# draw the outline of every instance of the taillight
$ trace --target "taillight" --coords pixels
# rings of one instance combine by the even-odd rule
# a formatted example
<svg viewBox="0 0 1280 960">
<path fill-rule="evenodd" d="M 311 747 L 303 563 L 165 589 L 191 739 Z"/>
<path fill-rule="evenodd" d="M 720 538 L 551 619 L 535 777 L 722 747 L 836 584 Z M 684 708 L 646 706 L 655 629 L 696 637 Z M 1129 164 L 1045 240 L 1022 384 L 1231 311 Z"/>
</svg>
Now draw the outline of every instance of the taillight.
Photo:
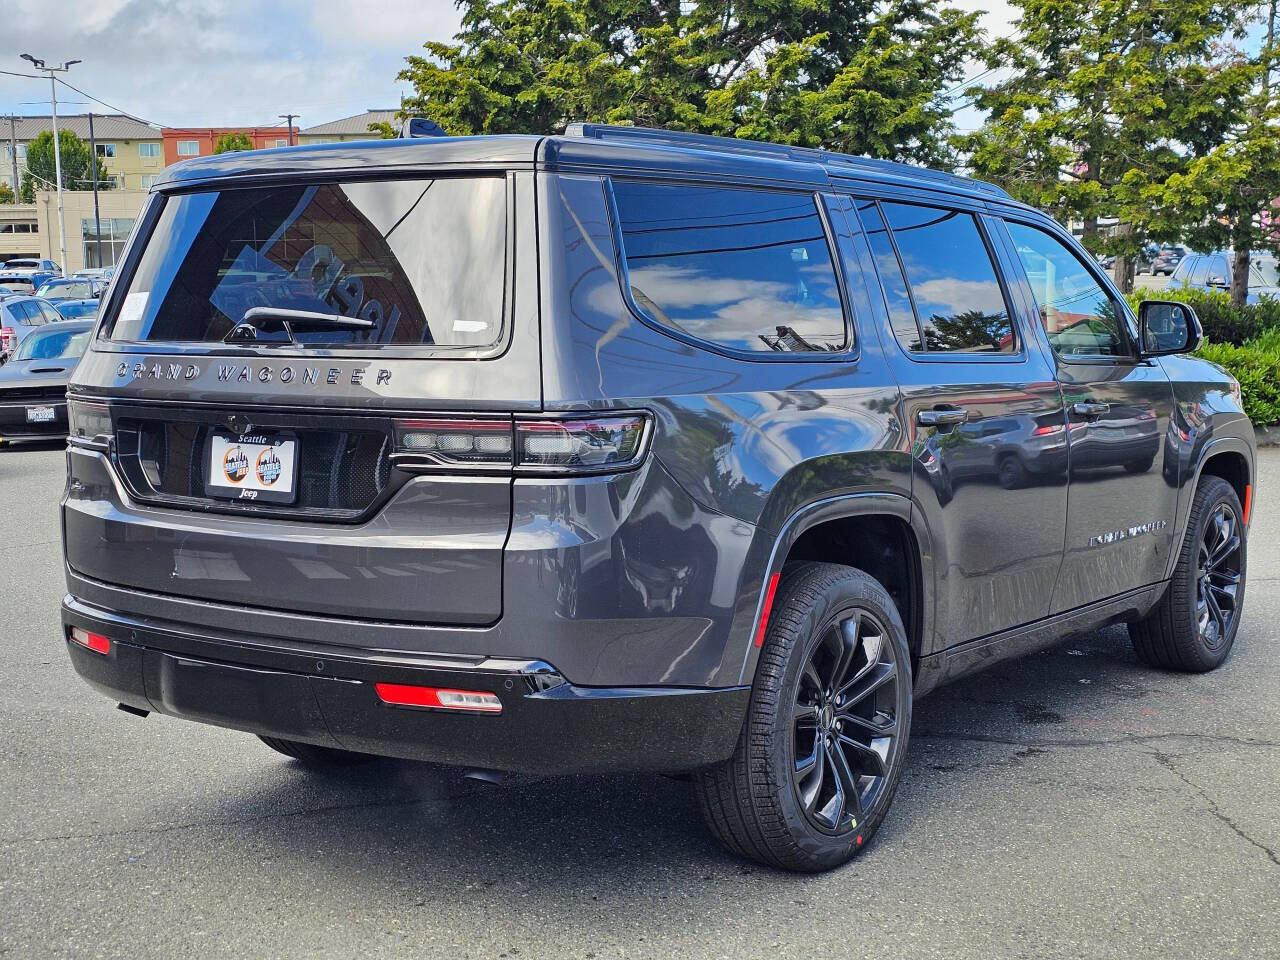
<svg viewBox="0 0 1280 960">
<path fill-rule="evenodd" d="M 9 353 L 16 345 L 17 339 L 16 330 L 11 327 L 0 327 L 0 352 Z"/>
<path fill-rule="evenodd" d="M 1043 425 L 1035 428 L 1032 432 L 1032 436 L 1043 436 L 1061 433 L 1065 430 L 1063 424 L 1052 424 L 1050 425 Z"/>
<path fill-rule="evenodd" d="M 403 420 L 396 423 L 396 441 L 398 451 L 417 455 L 429 462 L 444 465 L 468 464 L 478 466 L 510 467 L 513 463 L 512 424 L 510 420 L 442 419 Z"/>
<path fill-rule="evenodd" d="M 620 417 L 534 421 L 516 421 L 517 466 L 572 471 L 590 471 L 605 468 L 624 468 L 638 462 L 646 432 L 647 417 L 643 415 L 631 415 Z"/>
<path fill-rule="evenodd" d="M 397 463 L 406 468 L 457 467 L 538 473 L 592 473 L 626 469 L 641 462 L 651 421 L 646 413 L 612 416 L 498 419 L 448 418 L 400 420 L 395 423 Z"/>
<path fill-rule="evenodd" d="M 99 447 L 105 447 L 112 437 L 113 429 L 110 411 L 105 405 L 73 399 L 68 399 L 69 438 L 72 442 Z"/>
</svg>

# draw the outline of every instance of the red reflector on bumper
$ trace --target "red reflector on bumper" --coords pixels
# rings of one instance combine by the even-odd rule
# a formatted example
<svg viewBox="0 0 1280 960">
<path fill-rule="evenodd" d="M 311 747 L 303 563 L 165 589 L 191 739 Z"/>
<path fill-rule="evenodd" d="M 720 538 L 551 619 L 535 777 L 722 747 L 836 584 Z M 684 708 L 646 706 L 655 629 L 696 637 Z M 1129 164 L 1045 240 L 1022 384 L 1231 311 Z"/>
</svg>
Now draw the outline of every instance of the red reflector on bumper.
<svg viewBox="0 0 1280 960">
<path fill-rule="evenodd" d="M 103 635 L 86 631 L 80 628 L 71 628 L 71 639 L 78 644 L 97 653 L 105 655 L 110 653 L 111 645 L 110 639 Z"/>
<path fill-rule="evenodd" d="M 482 691 L 471 691 L 387 683 L 376 683 L 375 688 L 381 700 L 387 704 L 490 713 L 500 713 L 503 708 L 499 699 L 495 694 Z"/>
</svg>

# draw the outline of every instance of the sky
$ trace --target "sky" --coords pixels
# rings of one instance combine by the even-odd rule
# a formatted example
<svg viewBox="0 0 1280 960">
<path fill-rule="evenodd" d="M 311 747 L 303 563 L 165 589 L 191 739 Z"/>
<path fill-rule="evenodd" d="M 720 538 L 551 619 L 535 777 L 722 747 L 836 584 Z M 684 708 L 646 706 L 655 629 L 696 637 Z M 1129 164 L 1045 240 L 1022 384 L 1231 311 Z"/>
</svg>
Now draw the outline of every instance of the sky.
<svg viewBox="0 0 1280 960">
<path fill-rule="evenodd" d="M 7 0 L 0 35 L 0 71 L 31 72 L 19 55 L 27 52 L 50 63 L 81 59 L 64 77 L 82 90 L 141 119 L 163 126 L 260 126 L 280 124 L 279 113 L 300 114 L 295 123 L 304 128 L 373 109 L 395 108 L 408 86 L 395 80 L 406 56 L 419 53 L 425 40 L 450 40 L 458 25 L 458 11 L 449 0 L 172 0 Z M 0 114 L 48 114 L 49 82 L 0 74 Z M 984 23 L 991 34 L 1006 34 L 1014 13 L 1002 0 L 957 0 L 960 8 L 985 10 Z M 58 94 L 60 114 L 107 110 L 60 85 Z M 977 125 L 972 110 L 956 117 L 960 126 Z"/>
</svg>

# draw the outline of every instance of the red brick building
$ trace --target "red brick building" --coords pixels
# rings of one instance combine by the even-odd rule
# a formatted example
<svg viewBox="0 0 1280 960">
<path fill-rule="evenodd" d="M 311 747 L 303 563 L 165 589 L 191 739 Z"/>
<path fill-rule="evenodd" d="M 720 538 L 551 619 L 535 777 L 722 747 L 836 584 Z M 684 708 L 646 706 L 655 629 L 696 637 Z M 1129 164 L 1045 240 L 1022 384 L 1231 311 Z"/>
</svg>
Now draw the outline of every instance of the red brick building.
<svg viewBox="0 0 1280 960">
<path fill-rule="evenodd" d="M 204 156 L 212 154 L 219 139 L 225 135 L 243 133 L 253 144 L 254 150 L 288 146 L 290 131 L 288 127 L 281 127 L 171 128 L 162 128 L 164 160 L 165 166 L 195 156 Z M 298 127 L 293 128 L 293 142 L 298 143 Z"/>
</svg>

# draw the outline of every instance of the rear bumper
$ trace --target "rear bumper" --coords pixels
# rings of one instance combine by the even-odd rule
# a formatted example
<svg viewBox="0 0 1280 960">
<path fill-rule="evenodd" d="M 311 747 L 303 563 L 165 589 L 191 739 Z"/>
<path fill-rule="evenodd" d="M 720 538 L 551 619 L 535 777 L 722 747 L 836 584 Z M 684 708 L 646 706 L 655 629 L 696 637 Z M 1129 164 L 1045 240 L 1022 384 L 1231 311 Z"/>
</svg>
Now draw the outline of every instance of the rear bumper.
<svg viewBox="0 0 1280 960">
<path fill-rule="evenodd" d="M 230 642 L 173 625 L 122 616 L 67 596 L 62 605 L 63 635 L 74 668 L 91 686 L 119 702 L 141 709 L 263 735 L 382 755 L 527 773 L 554 774 L 638 770 L 679 772 L 722 761 L 733 752 L 745 714 L 750 688 L 575 687 L 545 662 L 420 655 L 329 648 L 321 655 L 262 643 Z M 478 714 L 396 706 L 382 702 L 374 687 L 379 682 L 483 691 L 495 694 L 503 704 L 501 714 Z M 112 641 L 109 654 L 94 653 L 67 639 L 72 626 L 107 635 Z"/>
<path fill-rule="evenodd" d="M 66 401 L 44 402 L 34 400 L 29 402 L 0 402 L 0 440 L 54 439 L 66 437 L 68 432 L 67 408 Z M 27 421 L 27 411 L 29 407 L 51 407 L 54 411 L 54 418 L 50 421 L 36 423 Z"/>
</svg>

